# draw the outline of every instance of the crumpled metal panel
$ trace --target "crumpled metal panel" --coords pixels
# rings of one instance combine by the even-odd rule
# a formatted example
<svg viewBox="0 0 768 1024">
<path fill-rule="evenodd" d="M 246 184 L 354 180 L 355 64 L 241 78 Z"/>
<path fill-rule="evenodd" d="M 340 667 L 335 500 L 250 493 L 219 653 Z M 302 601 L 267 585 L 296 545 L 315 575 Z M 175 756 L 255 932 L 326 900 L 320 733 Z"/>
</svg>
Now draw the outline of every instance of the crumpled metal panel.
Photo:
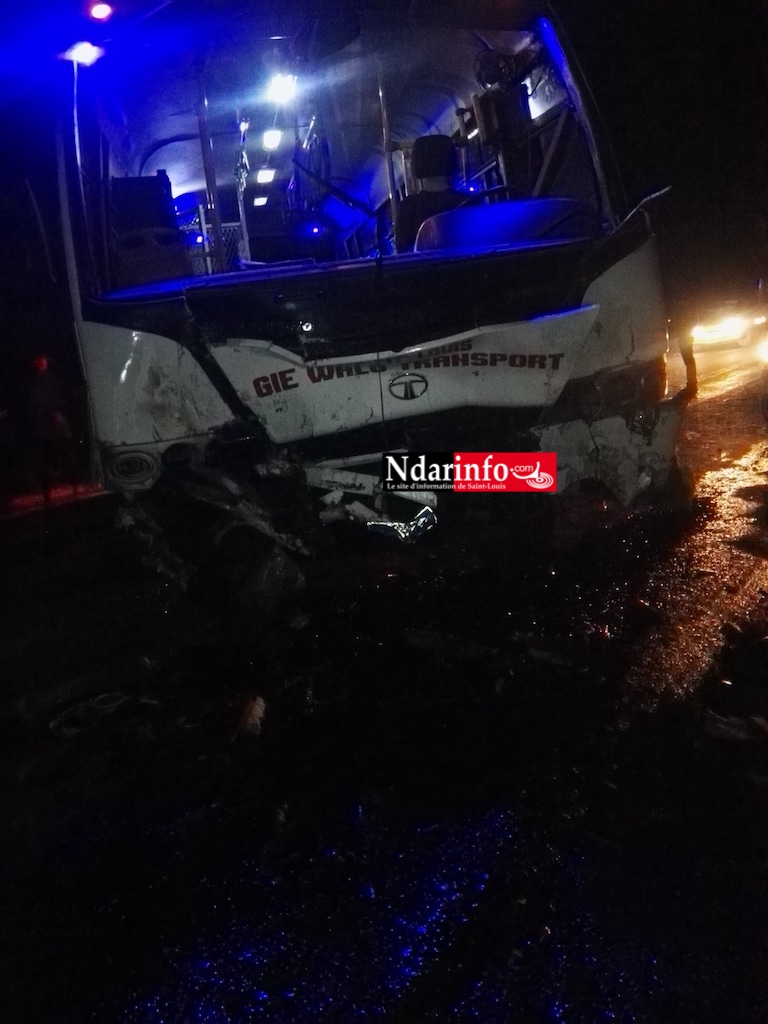
<svg viewBox="0 0 768 1024">
<path fill-rule="evenodd" d="M 629 504 L 650 488 L 663 485 L 675 461 L 675 448 L 679 434 L 685 403 L 673 397 L 645 413 L 640 412 L 633 420 L 618 415 L 590 423 L 580 420 L 535 429 L 533 433 L 539 438 L 541 451 L 558 451 L 558 493 L 562 492 L 577 481 L 594 479 L 602 483 L 624 504 Z"/>
<path fill-rule="evenodd" d="M 87 377 L 96 436 L 103 445 L 141 445 L 201 436 L 232 420 L 232 413 L 188 350 L 171 339 L 142 331 L 86 322 L 80 325 L 80 344 Z"/>
</svg>

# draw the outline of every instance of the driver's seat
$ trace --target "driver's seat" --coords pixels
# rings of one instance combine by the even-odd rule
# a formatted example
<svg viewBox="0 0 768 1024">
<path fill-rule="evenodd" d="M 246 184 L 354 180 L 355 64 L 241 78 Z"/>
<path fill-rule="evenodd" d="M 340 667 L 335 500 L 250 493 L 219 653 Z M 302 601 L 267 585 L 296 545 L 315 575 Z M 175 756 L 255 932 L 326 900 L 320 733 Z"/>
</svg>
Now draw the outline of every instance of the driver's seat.
<svg viewBox="0 0 768 1024">
<path fill-rule="evenodd" d="M 412 251 L 420 225 L 432 216 L 455 208 L 468 197 L 454 188 L 456 169 L 456 153 L 452 140 L 446 135 L 419 136 L 413 144 L 411 158 L 411 169 L 413 177 L 419 182 L 419 191 L 404 197 L 398 206 L 395 228 L 395 244 L 397 252 Z"/>
</svg>

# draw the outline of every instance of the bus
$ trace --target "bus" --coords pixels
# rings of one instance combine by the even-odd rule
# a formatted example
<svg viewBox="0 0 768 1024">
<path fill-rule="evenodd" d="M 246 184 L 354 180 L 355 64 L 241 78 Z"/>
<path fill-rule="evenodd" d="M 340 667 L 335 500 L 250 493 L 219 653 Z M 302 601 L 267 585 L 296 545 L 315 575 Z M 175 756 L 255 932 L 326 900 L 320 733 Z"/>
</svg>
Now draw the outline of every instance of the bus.
<svg viewBox="0 0 768 1024">
<path fill-rule="evenodd" d="M 550 5 L 524 0 L 367 0 L 310 4 L 175 0 L 150 6 L 115 26 L 99 23 L 57 63 L 55 165 L 61 259 L 55 276 L 66 284 L 75 341 L 87 392 L 88 426 L 98 474 L 105 487 L 139 501 L 160 494 L 217 508 L 233 522 L 247 523 L 287 549 L 307 550 L 314 530 L 334 516 L 367 523 L 393 515 L 381 482 L 386 453 L 528 453 L 555 453 L 558 496 L 595 483 L 628 507 L 664 487 L 674 470 L 683 404 L 666 393 L 667 321 L 654 236 L 644 204 L 630 210 L 586 83 Z M 448 513 L 464 498 L 426 488 L 401 494 L 400 501 Z"/>
</svg>

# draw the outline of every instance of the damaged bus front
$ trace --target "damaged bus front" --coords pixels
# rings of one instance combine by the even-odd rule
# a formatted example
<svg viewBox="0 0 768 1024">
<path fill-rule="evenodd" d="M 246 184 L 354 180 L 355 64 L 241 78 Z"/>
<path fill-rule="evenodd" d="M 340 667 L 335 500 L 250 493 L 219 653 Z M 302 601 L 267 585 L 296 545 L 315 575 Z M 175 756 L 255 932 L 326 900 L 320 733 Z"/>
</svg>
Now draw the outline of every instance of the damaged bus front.
<svg viewBox="0 0 768 1024">
<path fill-rule="evenodd" d="M 313 525 L 331 516 L 386 520 L 381 472 L 383 452 L 556 452 L 559 493 L 595 479 L 627 505 L 665 483 L 673 465 L 682 404 L 666 397 L 666 324 L 654 241 L 644 211 L 629 212 L 590 111 L 587 93 L 547 8 L 510 0 L 493 4 L 365 3 L 306 10 L 225 0 L 206 14 L 199 5 L 176 0 L 112 41 L 92 67 L 72 67 L 75 118 L 63 140 L 61 183 L 71 229 L 70 271 L 76 296 L 78 340 L 89 392 L 92 427 L 106 486 L 134 495 L 163 489 L 220 507 L 288 547 L 305 551 Z M 429 493 L 404 496 L 434 508 L 446 497 Z"/>
</svg>

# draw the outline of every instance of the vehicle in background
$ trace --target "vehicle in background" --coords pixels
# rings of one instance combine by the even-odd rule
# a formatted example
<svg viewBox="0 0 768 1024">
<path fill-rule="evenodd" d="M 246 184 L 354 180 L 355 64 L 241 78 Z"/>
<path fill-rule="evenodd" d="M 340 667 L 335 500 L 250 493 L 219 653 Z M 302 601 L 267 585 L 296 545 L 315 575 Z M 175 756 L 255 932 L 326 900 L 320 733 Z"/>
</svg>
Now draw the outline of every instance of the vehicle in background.
<svg viewBox="0 0 768 1024">
<path fill-rule="evenodd" d="M 768 334 L 767 321 L 768 307 L 761 302 L 732 299 L 707 308 L 695 326 L 691 329 L 694 351 L 715 347 L 747 347 L 765 339 Z"/>
<path fill-rule="evenodd" d="M 547 4 L 363 0 L 360 4 L 266 5 L 230 0 L 208 5 L 177 0 L 158 6 L 123 32 L 108 30 L 61 66 L 57 89 L 62 121 L 57 161 L 66 264 L 78 343 L 89 395 L 91 430 L 105 485 L 137 500 L 161 493 L 214 508 L 292 550 L 310 550 L 312 531 L 334 514 L 353 519 L 387 518 L 380 471 L 384 452 L 556 452 L 559 493 L 596 480 L 626 505 L 663 487 L 673 471 L 683 403 L 666 396 L 666 319 L 654 238 L 644 206 L 629 209 L 587 89 Z M 400 498 L 447 509 L 461 505 L 463 497 L 427 492 Z"/>
</svg>

